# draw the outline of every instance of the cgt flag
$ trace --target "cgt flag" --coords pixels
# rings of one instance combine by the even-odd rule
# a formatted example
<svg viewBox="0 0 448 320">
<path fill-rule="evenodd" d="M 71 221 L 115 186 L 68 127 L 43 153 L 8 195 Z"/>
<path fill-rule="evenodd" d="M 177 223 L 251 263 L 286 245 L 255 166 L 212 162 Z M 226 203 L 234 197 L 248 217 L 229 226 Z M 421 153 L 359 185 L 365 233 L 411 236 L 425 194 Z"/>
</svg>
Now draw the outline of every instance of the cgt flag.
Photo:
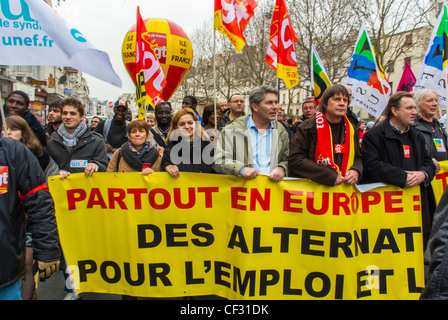
<svg viewBox="0 0 448 320">
<path fill-rule="evenodd" d="M 311 83 L 316 105 L 319 105 L 321 99 L 324 91 L 332 85 L 328 77 L 323 64 L 320 58 L 314 45 L 312 45 L 311 64 Z"/>
<path fill-rule="evenodd" d="M 447 70 L 448 58 L 448 40 L 447 42 L 448 34 L 448 21 L 447 6 L 444 1 L 444 4 L 432 33 L 426 53 L 423 63 L 420 68 L 419 74 L 414 89 L 415 91 L 424 89 L 425 88 L 434 90 L 439 95 L 439 101 L 441 105 L 447 105 L 446 98 L 447 93 L 446 90 Z"/>
<path fill-rule="evenodd" d="M 144 102 L 147 101 L 154 107 L 159 103 L 164 101 L 161 92 L 166 84 L 166 80 L 163 71 L 151 42 L 145 23 L 141 17 L 139 7 L 137 7 L 136 43 L 136 100 L 139 107 L 138 116 L 139 119 L 145 119 L 146 107 Z"/>
<path fill-rule="evenodd" d="M 347 85 L 352 86 L 352 103 L 362 108 L 377 118 L 381 115 L 387 103 L 387 100 L 391 92 L 391 88 L 384 74 L 381 64 L 377 61 L 374 49 L 371 43 L 364 23 L 362 23 L 348 72 L 347 77 Z"/>
<path fill-rule="evenodd" d="M 0 5 L 0 27 L 2 40 L 0 44 L 0 60 L 2 65 L 20 65 L 69 66 L 109 83 L 119 87 L 123 86 L 121 80 L 114 70 L 107 53 L 98 49 L 78 30 L 67 23 L 62 16 L 54 11 L 48 4 L 41 0 L 1 0 Z"/>
<path fill-rule="evenodd" d="M 227 37 L 238 52 L 242 50 L 245 45 L 245 38 L 243 33 L 250 19 L 254 15 L 254 11 L 257 6 L 256 2 L 253 0 L 215 0 L 214 13 L 214 25 L 215 29 Z"/>
<path fill-rule="evenodd" d="M 416 83 L 416 78 L 412 71 L 412 70 L 408 62 L 406 62 L 403 73 L 397 88 L 397 91 L 401 91 L 412 92 L 414 87 Z"/>
<path fill-rule="evenodd" d="M 287 11 L 286 5 L 284 0 L 277 0 L 273 14 L 270 32 L 270 38 L 266 56 L 266 61 L 273 69 L 277 71 L 277 78 L 282 78 L 289 90 L 300 82 L 298 74 L 296 56 L 294 48 L 294 43 L 298 40 L 293 28 L 293 26 Z"/>
</svg>

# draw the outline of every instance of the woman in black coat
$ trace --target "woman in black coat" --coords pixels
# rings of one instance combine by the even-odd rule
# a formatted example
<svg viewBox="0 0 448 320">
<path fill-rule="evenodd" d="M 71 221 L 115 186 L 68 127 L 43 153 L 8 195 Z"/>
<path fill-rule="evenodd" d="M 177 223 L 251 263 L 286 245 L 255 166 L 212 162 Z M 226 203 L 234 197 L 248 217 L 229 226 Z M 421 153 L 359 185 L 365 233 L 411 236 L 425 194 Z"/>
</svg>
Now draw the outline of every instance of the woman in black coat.
<svg viewBox="0 0 448 320">
<path fill-rule="evenodd" d="M 212 167 L 214 158 L 214 149 L 208 136 L 202 128 L 197 116 L 192 108 L 183 108 L 176 113 L 173 117 L 171 129 L 167 136 L 168 146 L 165 150 L 162 161 L 162 170 L 166 170 L 170 175 L 177 178 L 180 172 L 190 172 L 213 173 Z"/>
</svg>

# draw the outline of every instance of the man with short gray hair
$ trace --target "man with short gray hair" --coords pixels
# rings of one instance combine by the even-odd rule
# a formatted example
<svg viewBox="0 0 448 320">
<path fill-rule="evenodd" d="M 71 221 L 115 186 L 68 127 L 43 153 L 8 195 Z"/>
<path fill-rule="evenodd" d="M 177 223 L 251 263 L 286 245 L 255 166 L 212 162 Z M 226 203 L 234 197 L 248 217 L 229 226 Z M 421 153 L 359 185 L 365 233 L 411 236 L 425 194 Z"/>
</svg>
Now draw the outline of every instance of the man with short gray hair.
<svg viewBox="0 0 448 320">
<path fill-rule="evenodd" d="M 278 99 L 278 91 L 273 88 L 266 86 L 261 86 L 254 89 L 250 95 L 249 100 L 252 114 L 241 117 L 236 119 L 223 128 L 217 146 L 215 161 L 215 169 L 218 173 L 231 174 L 244 177 L 247 179 L 252 179 L 261 174 L 267 175 L 274 181 L 281 181 L 287 174 L 287 160 L 289 152 L 289 136 L 282 124 L 275 120 L 277 112 L 279 108 Z"/>
</svg>

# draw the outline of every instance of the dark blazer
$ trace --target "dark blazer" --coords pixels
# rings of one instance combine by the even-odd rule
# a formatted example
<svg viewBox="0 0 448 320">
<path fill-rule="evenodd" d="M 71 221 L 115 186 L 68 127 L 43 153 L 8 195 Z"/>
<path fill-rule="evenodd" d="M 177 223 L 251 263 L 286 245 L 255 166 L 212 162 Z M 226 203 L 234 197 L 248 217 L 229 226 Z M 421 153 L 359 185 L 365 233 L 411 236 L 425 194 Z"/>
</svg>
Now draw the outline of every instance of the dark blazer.
<svg viewBox="0 0 448 320">
<path fill-rule="evenodd" d="M 388 118 L 375 126 L 365 133 L 362 143 L 362 157 L 364 169 L 362 183 L 382 182 L 388 184 L 397 186 L 404 188 L 406 184 L 407 174 L 403 167 L 404 152 L 402 144 L 393 130 Z M 424 136 L 417 130 L 412 125 L 409 129 L 409 134 L 414 150 L 412 157 L 415 157 L 416 165 L 415 171 L 425 171 L 429 178 L 425 181 L 425 185 L 429 185 L 435 174 L 435 165 L 426 150 Z"/>
</svg>

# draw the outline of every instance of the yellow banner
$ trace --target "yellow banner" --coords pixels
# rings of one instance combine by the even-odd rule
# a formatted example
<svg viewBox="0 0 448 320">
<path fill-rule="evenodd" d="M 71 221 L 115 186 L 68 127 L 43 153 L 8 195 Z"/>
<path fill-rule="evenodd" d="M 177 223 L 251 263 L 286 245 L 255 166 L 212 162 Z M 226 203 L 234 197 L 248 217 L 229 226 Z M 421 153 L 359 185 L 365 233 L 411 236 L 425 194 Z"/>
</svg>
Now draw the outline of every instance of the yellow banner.
<svg viewBox="0 0 448 320">
<path fill-rule="evenodd" d="M 419 188 L 403 189 L 391 186 L 378 188 L 362 193 L 352 186 L 346 185 L 329 188 L 304 179 L 290 180 L 274 183 L 265 175 L 249 181 L 234 176 L 181 173 L 177 180 L 166 173 L 160 172 L 145 177 L 139 173 L 97 173 L 87 179 L 83 174 L 73 174 L 64 181 L 54 177 L 50 182 L 50 189 L 55 201 L 56 213 L 62 246 L 78 292 L 94 292 L 120 294 L 144 297 L 180 297 L 212 294 L 232 299 L 418 299 L 423 286 L 423 255 Z"/>
<path fill-rule="evenodd" d="M 443 193 L 446 188 L 448 180 L 448 161 L 442 161 L 440 162 L 439 162 L 441 169 L 435 176 L 433 179 L 431 184 L 433 188 L 434 194 L 436 199 L 436 203 L 439 203 Z"/>
</svg>

